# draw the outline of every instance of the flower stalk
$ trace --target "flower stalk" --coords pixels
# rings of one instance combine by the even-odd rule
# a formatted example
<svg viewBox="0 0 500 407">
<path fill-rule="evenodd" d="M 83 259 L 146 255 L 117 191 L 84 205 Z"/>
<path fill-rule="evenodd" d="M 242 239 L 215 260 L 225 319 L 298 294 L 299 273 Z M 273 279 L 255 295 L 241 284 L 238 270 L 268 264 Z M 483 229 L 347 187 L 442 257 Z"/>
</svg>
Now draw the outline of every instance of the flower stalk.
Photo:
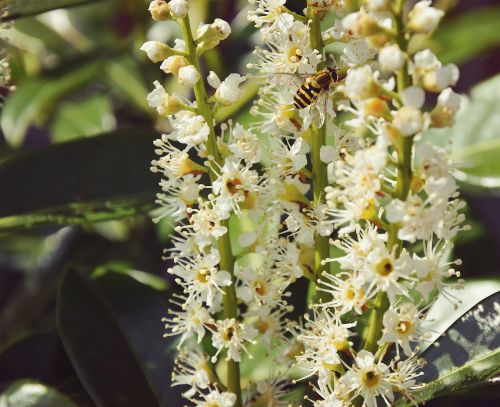
<svg viewBox="0 0 500 407">
<path fill-rule="evenodd" d="M 217 242 L 220 255 L 220 268 L 230 273 L 231 277 L 231 284 L 224 288 L 223 305 L 223 314 L 225 319 L 238 318 L 238 308 L 235 289 L 234 262 L 229 234 L 228 232 L 219 237 Z M 197 106 L 198 113 L 203 116 L 209 128 L 209 134 L 205 145 L 208 153 L 219 166 L 223 165 L 217 144 L 217 139 L 214 126 L 214 119 L 205 88 L 204 82 L 201 78 L 193 87 Z M 200 62 L 190 25 L 189 16 L 187 15 L 179 21 L 186 46 L 186 56 L 190 63 L 200 72 Z M 227 360 L 227 390 L 236 395 L 236 400 L 235 407 L 241 407 L 241 393 L 240 372 L 239 363 L 231 359 Z M 212 183 L 217 179 L 217 175 L 210 166 L 209 171 L 210 179 Z M 221 225 L 227 229 L 229 221 L 224 220 Z"/>
<path fill-rule="evenodd" d="M 314 122 L 312 125 L 311 156 L 312 164 L 312 178 L 314 205 L 316 207 L 321 204 L 324 199 L 324 190 L 327 185 L 327 169 L 326 165 L 320 158 L 321 148 L 326 145 L 326 121 L 318 128 Z M 321 18 L 314 5 L 307 5 L 307 17 L 310 23 L 310 44 L 311 48 L 317 50 L 321 57 L 321 61 L 318 65 L 318 70 L 324 69 L 325 65 L 325 61 L 323 60 L 324 44 L 322 37 L 321 24 Z M 329 257 L 329 249 L 328 236 L 315 235 L 315 275 L 318 279 L 326 268 L 324 260 Z"/>
</svg>

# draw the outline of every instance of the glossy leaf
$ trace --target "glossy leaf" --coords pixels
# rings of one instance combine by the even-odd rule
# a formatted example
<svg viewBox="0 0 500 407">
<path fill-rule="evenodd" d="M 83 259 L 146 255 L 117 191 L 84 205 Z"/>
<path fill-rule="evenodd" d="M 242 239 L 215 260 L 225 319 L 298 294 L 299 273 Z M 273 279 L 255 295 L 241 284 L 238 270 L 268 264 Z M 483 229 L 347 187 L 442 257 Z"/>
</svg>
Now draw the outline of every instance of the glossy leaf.
<svg viewBox="0 0 500 407">
<path fill-rule="evenodd" d="M 61 282 L 57 304 L 57 317 L 60 334 L 67 352 L 83 385 L 98 406 L 125 406 L 142 407 L 179 405 L 169 389 L 169 378 L 172 367 L 171 357 L 168 342 L 162 338 L 163 328 L 161 320 L 166 308 L 166 297 L 164 292 L 153 289 L 122 273 L 108 272 L 92 280 L 80 271 L 69 269 Z"/>
<path fill-rule="evenodd" d="M 16 90 L 7 99 L 2 110 L 1 122 L 1 126 L 8 144 L 13 147 L 20 147 L 22 144 L 29 126 L 35 122 L 47 117 L 47 112 L 50 110 L 54 103 L 67 94 L 84 85 L 101 71 L 101 61 L 91 63 L 63 75 L 36 78 L 28 80 L 19 85 Z"/>
<path fill-rule="evenodd" d="M 92 136 L 103 133 L 113 131 L 116 125 L 116 121 L 112 109 L 111 101 L 107 96 L 101 95 L 93 95 L 83 100 L 66 102 L 58 111 L 50 128 L 51 137 L 54 142 L 59 142 L 68 141 L 79 138 Z"/>
<path fill-rule="evenodd" d="M 19 381 L 10 386 L 4 393 L 0 395 L 0 406 L 31 407 L 77 407 L 72 401 L 55 390 L 48 387 L 40 383 L 32 381 Z"/>
<path fill-rule="evenodd" d="M 431 46 L 443 63 L 448 63 L 450 62 L 458 64 L 472 59 L 488 50 L 500 45 L 500 30 L 498 30 L 498 23 L 500 20 L 500 7 L 483 7 L 470 11 L 443 23 L 433 37 Z"/>
<path fill-rule="evenodd" d="M 98 1 L 99 0 L 0 0 L 0 7 L 7 10 L 7 14 L 3 17 L 3 21 L 7 21 L 19 18 L 38 14 L 55 9 L 71 7 L 81 5 Z"/>
<path fill-rule="evenodd" d="M 422 356 L 426 361 L 420 382 L 425 384 L 415 393 L 416 401 L 420 403 L 459 390 L 463 390 L 486 383 L 500 373 L 500 292 L 497 292 L 479 303 L 464 314 L 454 323 L 436 343 L 436 346 L 429 347 Z"/>
<path fill-rule="evenodd" d="M 0 196 L 9 198 L 0 200 L 0 229 L 9 229 L 34 225 L 57 224 L 75 224 L 101 221 L 126 217 L 152 209 L 157 183 L 155 178 L 149 169 L 149 164 L 154 154 L 152 142 L 157 135 L 152 129 L 139 127 L 118 131 L 105 135 L 51 146 L 24 154 L 0 163 Z"/>
<path fill-rule="evenodd" d="M 500 162 L 498 158 L 500 154 L 500 112 L 498 108 L 500 101 L 500 75 L 482 83 L 474 88 L 471 93 L 471 100 L 465 103 L 458 115 L 456 123 L 453 128 L 437 129 L 432 129 L 426 132 L 425 137 L 435 143 L 445 145 L 451 141 L 452 153 L 451 157 L 455 164 L 461 172 L 459 180 L 472 185 L 483 187 L 500 187 Z"/>
</svg>

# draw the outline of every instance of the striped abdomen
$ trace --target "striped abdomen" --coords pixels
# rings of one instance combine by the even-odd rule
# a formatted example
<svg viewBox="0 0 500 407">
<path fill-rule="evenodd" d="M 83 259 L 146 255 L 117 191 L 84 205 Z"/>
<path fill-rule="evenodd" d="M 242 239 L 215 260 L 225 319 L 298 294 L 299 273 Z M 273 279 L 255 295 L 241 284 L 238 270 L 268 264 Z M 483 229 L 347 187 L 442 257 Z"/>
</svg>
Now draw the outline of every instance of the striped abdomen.
<svg viewBox="0 0 500 407">
<path fill-rule="evenodd" d="M 322 90 L 329 90 L 331 84 L 337 79 L 336 71 L 331 68 L 325 68 L 308 78 L 301 86 L 298 90 L 294 98 L 294 107 L 297 109 L 301 109 L 305 108 L 313 103 L 315 99 L 317 99 Z"/>
<path fill-rule="evenodd" d="M 313 103 L 313 102 L 318 96 L 321 91 L 321 89 L 316 81 L 312 78 L 308 83 L 308 81 L 304 82 L 298 90 L 294 98 L 294 107 L 297 109 L 301 109 L 305 108 Z"/>
</svg>

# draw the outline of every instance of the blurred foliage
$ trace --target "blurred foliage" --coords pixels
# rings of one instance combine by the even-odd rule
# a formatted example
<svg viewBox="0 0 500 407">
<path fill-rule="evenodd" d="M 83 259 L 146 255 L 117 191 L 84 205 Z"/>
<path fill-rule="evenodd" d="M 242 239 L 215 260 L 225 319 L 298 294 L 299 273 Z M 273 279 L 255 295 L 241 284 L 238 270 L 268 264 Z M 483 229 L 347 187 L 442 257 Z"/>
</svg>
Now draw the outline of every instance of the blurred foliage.
<svg viewBox="0 0 500 407">
<path fill-rule="evenodd" d="M 177 85 L 163 77 L 138 49 L 146 39 L 172 42 L 178 27 L 167 22 L 150 27 L 146 0 L 0 0 L 0 7 L 10 10 L 3 20 L 15 20 L 13 27 L 3 32 L 11 59 L 15 92 L 7 96 L 0 119 L 5 142 L 0 142 L 0 371 L 0 405 L 31 406 L 164 406 L 181 405 L 177 390 L 169 389 L 172 341 L 162 339 L 163 328 L 160 321 L 172 290 L 161 257 L 161 248 L 167 245 L 173 226 L 167 219 L 154 226 L 145 215 L 153 209 L 157 180 L 149 171 L 149 162 L 154 158 L 152 138 L 169 127 L 148 108 L 145 97 L 155 80 L 162 80 L 171 91 Z M 500 260 L 495 258 L 500 240 L 500 222 L 486 222 L 480 200 L 497 195 L 500 184 L 500 75 L 489 79 L 478 69 L 471 83 L 487 80 L 472 89 L 469 100 L 454 129 L 434 131 L 425 135 L 447 146 L 450 140 L 453 159 L 459 167 L 470 205 L 471 231 L 463 233 L 456 242 L 459 255 L 469 256 L 470 263 L 464 262 L 465 277 L 483 278 L 498 271 Z M 473 65 L 480 56 L 498 54 L 500 9 L 497 5 L 480 7 L 460 14 L 460 2 L 440 1 L 450 14 L 431 41 L 424 37 L 414 44 L 415 49 L 430 45 L 444 62 Z M 197 0 L 193 24 L 218 17 L 232 21 L 233 36 L 205 57 L 204 66 L 222 76 L 240 70 L 250 58 L 254 31 L 241 11 L 247 0 Z M 423 389 L 422 399 L 443 393 L 466 377 L 482 376 L 473 363 L 476 357 L 450 365 L 451 355 L 441 367 L 449 372 L 449 383 L 435 383 Z M 250 80 L 240 101 L 215 113 L 220 122 L 235 116 L 248 124 L 252 119 L 246 107 L 258 90 L 258 83 Z M 293 296 L 297 312 L 303 309 L 305 294 L 303 286 L 297 285 Z M 463 319 L 458 312 L 449 312 L 457 321 L 448 332 L 463 333 Z M 230 220 L 235 229 L 249 230 L 244 218 Z M 427 350 L 436 361 L 444 355 L 443 346 Z M 245 374 L 259 378 L 259 369 L 244 363 Z M 489 364 L 498 364 L 498 354 L 478 357 Z M 303 1 L 289 1 L 287 5 L 300 12 Z M 488 308 L 487 300 L 470 312 Z M 491 211 L 498 214 L 498 198 Z"/>
</svg>

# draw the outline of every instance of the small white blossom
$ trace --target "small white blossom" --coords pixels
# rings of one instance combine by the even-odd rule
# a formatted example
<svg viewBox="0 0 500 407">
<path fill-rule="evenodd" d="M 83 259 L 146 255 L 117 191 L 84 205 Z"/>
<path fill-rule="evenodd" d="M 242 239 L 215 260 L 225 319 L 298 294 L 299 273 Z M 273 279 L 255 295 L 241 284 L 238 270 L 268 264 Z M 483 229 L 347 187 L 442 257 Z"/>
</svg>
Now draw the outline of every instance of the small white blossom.
<svg viewBox="0 0 500 407">
<path fill-rule="evenodd" d="M 415 32 L 427 34 L 435 30 L 441 19 L 444 15 L 443 11 L 430 6 L 432 2 L 429 0 L 426 0 L 417 2 L 408 15 L 409 19 L 408 23 L 408 27 Z"/>
<path fill-rule="evenodd" d="M 170 0 L 168 4 L 170 8 L 172 16 L 178 18 L 183 18 L 187 15 L 188 11 L 188 1 L 186 0 Z"/>
<path fill-rule="evenodd" d="M 257 332 L 253 326 L 242 324 L 233 318 L 231 319 L 227 319 L 215 321 L 211 320 L 215 327 L 212 336 L 212 344 L 217 350 L 216 354 L 212 357 L 212 362 L 215 363 L 219 354 L 225 349 L 227 350 L 226 360 L 233 360 L 237 362 L 241 362 L 241 351 L 248 353 L 244 343 L 254 343 L 253 339 L 257 336 Z M 252 357 L 249 353 L 249 357 L 252 358 Z"/>
<path fill-rule="evenodd" d="M 393 73 L 402 67 L 405 62 L 405 58 L 406 56 L 401 50 L 397 44 L 393 44 L 383 48 L 379 51 L 378 60 L 381 70 L 388 73 Z"/>
<path fill-rule="evenodd" d="M 188 87 L 193 87 L 200 79 L 200 75 L 198 71 L 195 66 L 191 65 L 187 65 L 189 66 L 184 66 L 179 69 L 178 72 L 178 77 L 179 83 L 180 83 Z"/>
</svg>

